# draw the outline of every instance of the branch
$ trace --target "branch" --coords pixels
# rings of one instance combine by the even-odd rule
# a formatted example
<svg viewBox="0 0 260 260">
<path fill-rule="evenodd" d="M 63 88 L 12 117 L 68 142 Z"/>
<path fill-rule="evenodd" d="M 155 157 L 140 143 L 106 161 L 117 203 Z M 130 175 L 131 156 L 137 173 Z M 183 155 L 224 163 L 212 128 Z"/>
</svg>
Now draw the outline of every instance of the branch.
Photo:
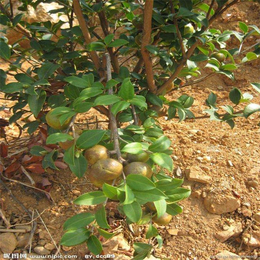
<svg viewBox="0 0 260 260">
<path fill-rule="evenodd" d="M 208 11 L 206 17 L 206 19 L 209 19 L 210 13 L 212 9 L 215 2 L 215 0 L 212 0 Z"/>
<path fill-rule="evenodd" d="M 109 115 L 110 123 L 111 135 L 113 139 L 114 143 L 114 149 L 117 155 L 117 158 L 120 163 L 124 162 L 123 161 L 123 159 L 121 153 L 119 141 L 119 137 L 117 127 L 117 123 L 116 118 L 111 111 L 111 104 L 109 107 Z M 107 81 L 108 81 L 112 78 L 111 71 L 111 62 L 110 57 L 108 54 L 104 54 L 106 55 L 107 67 Z M 109 88 L 108 90 L 108 94 L 113 95 L 113 88 Z"/>
<path fill-rule="evenodd" d="M 143 33 L 143 35 L 141 47 L 141 52 L 143 59 L 145 67 L 147 77 L 147 81 L 149 89 L 152 93 L 156 93 L 157 89 L 155 85 L 155 80 L 154 82 L 152 63 L 148 50 L 146 48 L 147 45 L 149 45 L 151 39 L 151 35 L 152 27 L 151 29 L 152 22 L 153 2 L 153 0 L 147 0 L 145 3 L 144 14 Z"/>
<path fill-rule="evenodd" d="M 86 43 L 89 44 L 92 42 L 90 34 L 85 20 L 83 15 L 82 10 L 80 5 L 79 0 L 73 0 L 73 5 L 74 11 L 78 20 L 80 28 L 81 28 L 84 38 Z M 98 71 L 100 75 L 102 72 L 99 71 L 100 67 L 100 62 L 97 54 L 96 51 L 90 51 L 90 55 L 92 59 L 97 71 Z M 101 74 L 100 76 L 102 76 Z"/>
</svg>

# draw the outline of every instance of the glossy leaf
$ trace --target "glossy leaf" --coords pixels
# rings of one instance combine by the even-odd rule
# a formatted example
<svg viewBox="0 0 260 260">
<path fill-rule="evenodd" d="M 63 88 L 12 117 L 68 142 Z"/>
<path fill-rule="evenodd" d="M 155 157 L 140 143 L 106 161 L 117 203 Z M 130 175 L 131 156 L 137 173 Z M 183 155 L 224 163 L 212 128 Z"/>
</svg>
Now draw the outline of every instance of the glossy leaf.
<svg viewBox="0 0 260 260">
<path fill-rule="evenodd" d="M 141 219 L 142 215 L 142 209 L 140 205 L 137 201 L 132 202 L 134 203 L 128 204 L 123 205 L 123 210 L 129 221 L 136 223 L 137 222 Z"/>
<path fill-rule="evenodd" d="M 136 198 L 142 202 L 144 205 L 147 202 L 152 202 L 164 199 L 167 199 L 167 195 L 166 195 L 160 190 L 156 188 L 154 189 L 139 191 L 135 190 L 134 193 Z"/>
<path fill-rule="evenodd" d="M 97 229 L 100 235 L 106 239 L 109 239 L 111 238 L 116 234 L 112 233 L 111 233 L 105 230 L 98 228 Z"/>
<path fill-rule="evenodd" d="M 161 137 L 157 139 L 154 143 L 149 146 L 149 150 L 153 152 L 162 152 L 166 150 L 170 147 L 171 143 L 171 141 L 165 136 L 161 136 Z"/>
<path fill-rule="evenodd" d="M 130 143 L 124 146 L 124 149 L 123 147 L 122 152 L 126 153 L 135 154 L 141 154 L 139 153 L 143 152 L 143 148 L 141 143 L 137 142 L 134 142 Z"/>
<path fill-rule="evenodd" d="M 95 215 L 89 212 L 85 212 L 83 213 L 82 213 L 75 215 L 72 217 L 66 220 L 63 226 L 63 230 L 77 229 L 85 227 L 95 220 Z"/>
<path fill-rule="evenodd" d="M 90 87 L 88 83 L 89 83 L 88 81 L 82 78 L 75 76 L 72 76 L 64 78 L 64 80 L 74 86 L 81 88 L 85 88 Z"/>
<path fill-rule="evenodd" d="M 173 170 L 173 161 L 171 157 L 167 154 L 163 153 L 154 153 L 150 155 L 150 158 L 158 165 L 172 172 Z"/>
<path fill-rule="evenodd" d="M 48 79 L 60 66 L 59 64 L 55 64 L 50 62 L 48 62 L 43 65 L 42 66 L 38 71 L 37 73 L 39 77 L 39 79 Z"/>
<path fill-rule="evenodd" d="M 260 92 L 260 83 L 251 83 L 251 85 L 259 94 Z"/>
<path fill-rule="evenodd" d="M 104 136 L 106 132 L 103 130 L 95 129 L 97 130 L 88 130 L 82 133 L 77 140 L 76 143 L 77 146 L 82 149 L 87 149 L 92 147 L 100 142 Z"/>
<path fill-rule="evenodd" d="M 64 142 L 68 140 L 73 140 L 73 137 L 71 135 L 64 133 L 56 133 L 49 135 L 46 140 L 46 144 L 55 144 L 59 142 Z"/>
<path fill-rule="evenodd" d="M 248 107 L 247 105 L 243 112 L 244 116 L 247 118 L 252 114 L 256 112 L 260 111 L 260 105 L 258 104 L 251 103 L 250 105 L 249 103 Z"/>
<path fill-rule="evenodd" d="M 155 184 L 148 178 L 144 176 L 136 174 L 129 174 L 126 178 L 126 182 L 133 190 L 138 191 L 144 191 L 153 190 L 155 188 Z"/>
<path fill-rule="evenodd" d="M 123 39 L 117 39 L 115 40 L 109 44 L 108 43 L 108 47 L 118 47 L 128 44 L 128 41 Z"/>
<path fill-rule="evenodd" d="M 182 207 L 175 203 L 171 203 L 173 204 L 169 204 L 168 203 L 166 212 L 171 215 L 174 216 L 178 214 L 182 213 L 183 210 Z"/>
<path fill-rule="evenodd" d="M 109 229 L 110 227 L 107 221 L 106 211 L 104 206 L 102 204 L 102 207 L 96 211 L 95 216 L 97 223 L 99 226 L 100 227 L 105 229 Z"/>
<path fill-rule="evenodd" d="M 45 149 L 41 146 L 33 146 L 30 151 L 31 154 L 35 156 L 41 156 L 47 153 L 46 149 Z"/>
<path fill-rule="evenodd" d="M 241 97 L 242 99 L 242 94 L 240 90 L 236 88 L 234 88 L 230 91 L 229 96 L 230 100 L 235 104 L 238 105 L 240 101 Z"/>
<path fill-rule="evenodd" d="M 147 231 L 146 235 L 146 239 L 149 239 L 158 235 L 159 233 L 157 229 L 151 224 L 150 224 Z"/>
<path fill-rule="evenodd" d="M 112 105 L 111 112 L 116 116 L 118 112 L 120 112 L 127 109 L 130 105 L 130 103 L 125 101 L 120 101 Z"/>
<path fill-rule="evenodd" d="M 113 186 L 106 183 L 104 183 L 102 187 L 103 192 L 109 199 L 113 200 L 117 200 L 117 194 L 118 196 L 117 188 Z"/>
<path fill-rule="evenodd" d="M 103 106 L 110 105 L 111 105 L 119 101 L 121 101 L 121 98 L 117 96 L 113 95 L 104 95 L 97 97 L 94 103 L 95 106 L 100 105 L 105 105 Z"/>
<path fill-rule="evenodd" d="M 154 201 L 155 209 L 156 207 L 157 216 L 158 218 L 165 214 L 167 208 L 167 204 L 165 200 L 164 199 L 162 200 Z"/>
<path fill-rule="evenodd" d="M 74 160 L 74 164 L 69 164 L 69 167 L 72 172 L 79 178 L 83 177 L 86 172 L 87 168 L 87 164 L 88 164 L 86 159 L 81 153 L 79 157 L 75 157 Z"/>
<path fill-rule="evenodd" d="M 133 192 L 131 188 L 126 184 L 124 186 L 125 190 L 124 188 L 125 192 L 125 199 L 123 203 L 124 205 L 133 203 L 135 199 L 134 193 Z"/>
<path fill-rule="evenodd" d="M 100 241 L 95 235 L 91 235 L 88 239 L 87 242 L 87 246 L 90 251 L 95 255 L 99 255 L 102 251 L 103 250 L 102 245 Z"/>
<path fill-rule="evenodd" d="M 9 60 L 11 56 L 11 50 L 9 48 L 8 43 L 7 45 L 4 41 L 0 41 L 0 57 L 6 60 Z"/>
<path fill-rule="evenodd" d="M 60 243 L 61 245 L 68 246 L 73 246 L 78 245 L 84 242 L 88 239 L 90 235 L 90 231 L 89 231 L 84 228 L 79 228 L 81 229 L 70 230 L 65 233 L 62 237 Z"/>
<path fill-rule="evenodd" d="M 86 193 L 78 197 L 74 202 L 75 204 L 80 205 L 95 205 L 100 204 L 106 201 L 106 197 L 107 198 L 102 191 L 94 191 L 92 192 Z"/>
<path fill-rule="evenodd" d="M 167 191 L 164 193 L 169 197 L 169 201 L 168 199 L 167 202 L 172 203 L 174 203 L 182 200 L 189 197 L 191 193 L 191 191 L 189 189 L 181 188 L 182 187 L 174 189 L 173 190 Z"/>
<path fill-rule="evenodd" d="M 125 78 L 122 83 L 120 87 L 120 89 L 118 93 L 118 96 L 127 101 L 128 100 L 130 100 L 134 98 L 134 87 L 130 80 L 130 78 Z"/>
</svg>

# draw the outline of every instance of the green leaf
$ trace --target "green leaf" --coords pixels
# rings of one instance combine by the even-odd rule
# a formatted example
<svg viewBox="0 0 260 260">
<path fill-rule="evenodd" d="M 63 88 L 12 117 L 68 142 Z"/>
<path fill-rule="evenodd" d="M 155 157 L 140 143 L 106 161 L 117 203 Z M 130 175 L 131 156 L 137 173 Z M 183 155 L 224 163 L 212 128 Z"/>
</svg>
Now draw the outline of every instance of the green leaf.
<svg viewBox="0 0 260 260">
<path fill-rule="evenodd" d="M 173 162 L 172 158 L 168 155 L 164 153 L 154 153 L 150 155 L 150 157 L 155 163 L 164 168 L 172 172 L 173 170 Z"/>
<path fill-rule="evenodd" d="M 168 24 L 168 25 L 163 26 L 161 29 L 166 32 L 171 33 L 177 33 L 177 31 L 176 26 L 172 24 Z"/>
<path fill-rule="evenodd" d="M 47 96 L 45 91 L 43 89 L 39 94 L 35 95 L 29 95 L 28 99 L 28 103 L 31 111 L 35 117 L 37 117 L 39 113 L 42 109 Z"/>
<path fill-rule="evenodd" d="M 56 133 L 49 135 L 46 140 L 46 144 L 55 144 L 60 142 L 64 142 L 68 140 L 72 140 L 74 139 L 71 135 L 64 133 Z"/>
<path fill-rule="evenodd" d="M 151 251 L 153 247 L 151 244 L 142 243 L 140 242 L 135 242 L 133 246 L 135 251 L 134 254 L 134 258 L 131 260 L 141 260 L 145 259 L 148 254 L 150 254 Z"/>
<path fill-rule="evenodd" d="M 127 40 L 121 39 L 117 39 L 115 40 L 109 44 L 108 43 L 108 47 L 119 47 L 125 45 L 129 43 Z"/>
<path fill-rule="evenodd" d="M 12 82 L 14 83 L 10 83 L 1 88 L 1 91 L 5 93 L 9 93 L 7 94 L 12 93 L 19 92 L 23 90 L 23 84 L 18 82 Z"/>
<path fill-rule="evenodd" d="M 158 244 L 158 248 L 161 248 L 163 245 L 163 238 L 159 235 L 157 235 L 156 238 Z"/>
<path fill-rule="evenodd" d="M 111 233 L 105 230 L 98 228 L 97 229 L 100 235 L 104 237 L 105 239 L 109 239 L 113 237 L 115 234 L 113 233 Z"/>
<path fill-rule="evenodd" d="M 236 68 L 238 67 L 234 64 L 224 64 L 226 65 L 222 65 L 221 68 L 220 66 L 221 70 L 225 70 L 230 71 L 238 69 Z"/>
<path fill-rule="evenodd" d="M 242 97 L 242 94 L 240 90 L 236 88 L 234 88 L 230 91 L 229 96 L 230 100 L 235 104 L 238 105 Z"/>
<path fill-rule="evenodd" d="M 140 191 L 135 190 L 134 193 L 136 198 L 142 202 L 142 204 L 145 204 L 147 202 L 152 202 L 164 199 L 167 199 L 167 196 L 160 190 L 156 188 L 153 189 Z"/>
<path fill-rule="evenodd" d="M 106 211 L 104 205 L 102 205 L 102 207 L 96 211 L 95 216 L 97 223 L 99 226 L 100 227 L 105 229 L 109 229 L 110 227 L 107 221 Z"/>
<path fill-rule="evenodd" d="M 76 112 L 79 113 L 84 113 L 88 111 L 93 107 L 93 103 L 91 102 L 80 102 L 82 103 L 76 102 L 76 104 L 73 103 L 73 106 Z"/>
<path fill-rule="evenodd" d="M 239 22 L 239 28 L 245 33 L 249 32 L 248 31 L 248 27 L 245 23 L 241 22 Z"/>
<path fill-rule="evenodd" d="M 105 50 L 105 46 L 104 43 L 100 42 L 91 42 L 91 43 L 87 45 L 87 50 L 90 51 L 101 51 Z"/>
<path fill-rule="evenodd" d="M 123 203 L 124 205 L 133 203 L 133 202 L 135 199 L 134 194 L 131 188 L 126 184 L 124 185 L 125 191 L 125 199 Z"/>
<path fill-rule="evenodd" d="M 78 139 L 77 139 L 76 143 L 77 147 L 81 148 L 82 149 L 87 149 L 92 147 L 100 142 L 104 136 L 106 132 L 107 131 L 97 129 L 95 130 L 88 130 L 82 133 Z"/>
<path fill-rule="evenodd" d="M 208 97 L 206 101 L 206 102 L 208 106 L 213 106 L 214 108 L 216 104 L 217 96 L 212 92 L 211 92 Z"/>
<path fill-rule="evenodd" d="M 41 156 L 47 153 L 47 149 L 46 151 L 42 146 L 33 146 L 30 151 L 31 154 L 35 156 Z"/>
<path fill-rule="evenodd" d="M 260 92 L 260 83 L 251 83 L 251 85 L 259 94 Z"/>
<path fill-rule="evenodd" d="M 162 107 L 163 106 L 163 102 L 157 95 L 150 93 L 149 92 L 146 96 L 147 101 L 152 104 L 156 106 Z"/>
<path fill-rule="evenodd" d="M 146 235 L 146 239 L 149 239 L 158 235 L 159 233 L 157 229 L 151 224 L 150 224 L 147 231 Z"/>
<path fill-rule="evenodd" d="M 73 230 L 85 227 L 95 220 L 95 216 L 91 213 L 89 212 L 86 212 L 82 213 L 75 215 L 72 217 L 66 220 L 63 226 L 63 230 L 68 230 L 75 229 Z"/>
<path fill-rule="evenodd" d="M 219 7 L 221 7 L 225 5 L 228 1 L 229 0 L 217 0 L 217 3 Z"/>
<path fill-rule="evenodd" d="M 113 95 L 103 95 L 98 97 L 97 97 L 94 103 L 95 106 L 102 105 L 106 106 L 107 105 L 111 105 L 119 101 L 121 101 L 121 98 L 117 96 Z"/>
<path fill-rule="evenodd" d="M 58 64 L 54 64 L 50 62 L 48 62 L 43 65 L 42 66 L 37 72 L 39 79 L 47 79 L 61 66 Z"/>
<path fill-rule="evenodd" d="M 141 219 L 142 215 L 142 209 L 140 205 L 137 201 L 132 202 L 134 203 L 123 205 L 123 210 L 125 214 L 130 221 L 135 223 L 139 221 Z"/>
<path fill-rule="evenodd" d="M 165 214 L 167 206 L 167 204 L 164 198 L 163 200 L 159 200 L 154 202 L 155 207 L 157 212 L 157 216 L 158 218 Z"/>
<path fill-rule="evenodd" d="M 182 213 L 183 210 L 182 207 L 175 203 L 171 203 L 173 204 L 169 204 L 168 203 L 166 212 L 171 215 L 174 216 L 178 214 Z"/>
<path fill-rule="evenodd" d="M 69 165 L 75 165 L 75 145 L 72 146 L 68 149 L 65 151 L 63 159 L 65 163 L 66 162 Z"/>
<path fill-rule="evenodd" d="M 244 116 L 247 118 L 252 114 L 256 112 L 260 111 L 260 105 L 258 104 L 251 103 L 250 105 L 249 103 L 248 107 L 247 105 L 243 112 Z"/>
<path fill-rule="evenodd" d="M 92 86 L 90 84 L 89 86 L 89 81 L 86 80 L 82 78 L 75 76 L 71 76 L 64 78 L 65 79 L 63 80 L 67 82 L 74 86 L 81 88 L 87 88 Z"/>
<path fill-rule="evenodd" d="M 55 150 L 54 150 L 50 152 L 45 155 L 43 160 L 42 163 L 43 168 L 45 169 L 49 167 L 53 169 L 57 170 L 57 166 L 56 168 L 54 161 L 55 162 L 58 156 L 58 152 Z"/>
<path fill-rule="evenodd" d="M 118 195 L 117 197 L 118 191 L 117 193 L 117 188 L 113 186 L 106 183 L 104 183 L 102 187 L 103 192 L 109 199 L 113 200 L 117 200 L 118 198 L 117 199 Z"/>
<path fill-rule="evenodd" d="M 146 45 L 145 48 L 151 53 L 155 55 L 158 55 L 159 51 L 160 50 L 156 47 L 152 45 Z"/>
<path fill-rule="evenodd" d="M 86 172 L 87 168 L 87 161 L 85 157 L 84 157 L 81 153 L 79 157 L 75 157 L 74 160 L 74 164 L 69 164 L 69 167 L 72 172 L 79 178 L 83 177 Z"/>
<path fill-rule="evenodd" d="M 95 205 L 100 204 L 106 201 L 107 198 L 102 191 L 94 191 L 92 192 L 86 193 L 78 197 L 74 202 L 75 204 L 80 205 Z"/>
<path fill-rule="evenodd" d="M 109 45 L 114 37 L 114 34 L 111 34 L 107 35 L 104 39 L 105 44 L 108 45 Z"/>
<path fill-rule="evenodd" d="M 144 176 L 136 174 L 129 174 L 126 178 L 126 182 L 133 190 L 138 191 L 142 191 L 153 190 L 155 188 L 155 184 L 148 178 Z"/>
<path fill-rule="evenodd" d="M 11 51 L 9 47 L 5 42 L 0 40 L 0 57 L 6 60 L 9 60 L 11 56 Z"/>
<path fill-rule="evenodd" d="M 95 255 L 99 255 L 102 251 L 103 250 L 102 245 L 98 238 L 94 235 L 91 235 L 87 241 L 87 246 L 90 251 Z"/>
<path fill-rule="evenodd" d="M 5 71 L 1 69 L 0 70 L 0 91 L 5 84 L 7 76 Z"/>
<path fill-rule="evenodd" d="M 122 152 L 126 153 L 135 154 L 141 154 L 139 153 L 143 152 L 143 147 L 141 143 L 137 142 L 134 142 L 130 143 L 124 146 L 124 149 L 123 147 Z"/>
<path fill-rule="evenodd" d="M 149 150 L 153 152 L 162 152 L 166 150 L 170 147 L 171 143 L 171 142 L 166 136 L 162 136 L 158 138 L 154 143 L 149 146 Z"/>
<path fill-rule="evenodd" d="M 80 94 L 80 97 L 87 99 L 93 97 L 94 97 L 103 93 L 103 89 L 104 89 L 103 85 L 95 84 L 98 82 L 94 82 L 96 83 L 92 86 L 94 87 L 87 88 L 83 90 Z"/>
<path fill-rule="evenodd" d="M 145 97 L 140 95 L 135 95 L 137 96 L 133 96 L 135 97 L 129 101 L 131 104 L 137 106 L 139 108 L 141 109 L 139 110 L 145 110 L 147 109 L 147 105 Z"/>
<path fill-rule="evenodd" d="M 117 85 L 118 83 L 119 85 L 119 81 L 118 81 L 114 79 L 110 79 L 106 84 L 106 89 L 112 88 L 113 87 Z"/>
<path fill-rule="evenodd" d="M 112 105 L 111 112 L 116 116 L 118 112 L 120 112 L 127 109 L 130 105 L 130 103 L 125 101 L 120 101 Z"/>
<path fill-rule="evenodd" d="M 73 246 L 78 245 L 84 242 L 88 239 L 90 235 L 90 231 L 85 229 L 86 228 L 79 228 L 81 229 L 71 230 L 67 231 L 62 237 L 60 243 L 61 245 L 68 246 Z"/>
<path fill-rule="evenodd" d="M 179 187 L 172 190 L 168 191 L 165 192 L 165 194 L 169 197 L 169 201 L 168 199 L 167 202 L 172 203 L 174 203 L 182 200 L 189 197 L 191 193 L 191 190 Z"/>
<path fill-rule="evenodd" d="M 131 83 L 130 78 L 125 78 L 122 83 L 120 87 L 120 89 L 118 93 L 118 96 L 127 101 L 128 100 L 130 100 L 134 98 L 134 85 Z"/>
<path fill-rule="evenodd" d="M 181 0 L 180 2 L 180 6 L 187 9 L 191 11 L 193 7 L 193 1 L 191 0 Z"/>
</svg>

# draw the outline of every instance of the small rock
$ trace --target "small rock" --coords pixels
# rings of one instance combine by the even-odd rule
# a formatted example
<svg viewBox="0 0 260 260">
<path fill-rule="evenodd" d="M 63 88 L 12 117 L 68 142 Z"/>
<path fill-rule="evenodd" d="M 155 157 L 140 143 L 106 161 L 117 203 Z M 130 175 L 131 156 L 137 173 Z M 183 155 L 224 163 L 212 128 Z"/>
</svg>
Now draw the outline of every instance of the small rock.
<svg viewBox="0 0 260 260">
<path fill-rule="evenodd" d="M 240 255 L 237 255 L 228 251 L 225 250 L 221 252 L 216 255 L 215 254 L 216 259 L 225 260 L 243 260 L 238 256 Z"/>
<path fill-rule="evenodd" d="M 188 180 L 193 181 L 194 181 L 207 184 L 211 182 L 211 177 L 207 175 L 204 174 L 200 167 L 194 166 L 193 165 L 190 169 L 186 169 L 185 172 Z"/>
<path fill-rule="evenodd" d="M 168 229 L 167 231 L 170 235 L 177 236 L 179 231 L 178 229 Z"/>
<path fill-rule="evenodd" d="M 258 181 L 256 180 L 248 180 L 246 183 L 246 185 L 249 189 L 250 187 L 257 188 L 258 186 Z"/>
<path fill-rule="evenodd" d="M 35 253 L 36 253 L 40 255 L 46 255 L 50 254 L 50 251 L 46 249 L 42 246 L 36 246 L 34 249 Z"/>
<path fill-rule="evenodd" d="M 15 235 L 12 233 L 4 233 L 0 234 L 0 248 L 3 253 L 12 253 L 16 247 L 17 243 L 17 241 Z"/>
<path fill-rule="evenodd" d="M 218 215 L 225 213 L 232 212 L 239 208 L 240 206 L 240 201 L 232 196 L 222 194 L 218 194 L 211 192 L 210 194 L 209 192 L 204 200 L 204 205 L 207 210 L 211 213 L 216 214 L 220 214 Z"/>
<path fill-rule="evenodd" d="M 257 222 L 258 225 L 260 225 L 260 212 L 257 212 L 257 213 L 253 215 L 253 219 Z"/>
<path fill-rule="evenodd" d="M 217 232 L 215 235 L 215 236 L 220 242 L 224 242 L 230 238 L 232 237 L 236 237 L 241 234 L 243 230 L 242 225 L 242 223 L 235 223 L 235 224 L 230 226 L 227 230 Z"/>
<path fill-rule="evenodd" d="M 191 194 L 192 197 L 196 198 L 200 198 L 201 196 L 201 191 L 199 190 L 195 190 L 197 191 L 193 191 Z"/>
<path fill-rule="evenodd" d="M 44 246 L 46 244 L 46 240 L 42 239 L 37 242 L 38 244 L 39 245 Z"/>
<path fill-rule="evenodd" d="M 39 238 L 42 239 L 49 238 L 49 235 L 47 231 L 45 230 L 40 232 L 39 233 Z"/>
<path fill-rule="evenodd" d="M 66 252 L 70 251 L 70 249 L 71 251 L 73 247 L 63 246 L 62 245 L 62 250 Z"/>
<path fill-rule="evenodd" d="M 24 248 L 28 243 L 30 238 L 30 234 L 28 233 L 24 233 L 26 234 L 19 235 L 17 239 L 17 247 Z"/>
<path fill-rule="evenodd" d="M 255 231 L 245 232 L 242 237 L 244 244 L 250 247 L 257 248 L 255 247 L 260 247 L 260 231 L 258 230 L 259 231 Z"/>
<path fill-rule="evenodd" d="M 54 250 L 56 248 L 54 244 L 50 243 L 48 243 L 43 247 L 46 248 L 46 249 L 51 251 Z"/>
<path fill-rule="evenodd" d="M 241 209 L 241 213 L 246 217 L 251 217 L 252 216 L 252 212 L 251 209 L 248 208 L 243 206 Z"/>
</svg>

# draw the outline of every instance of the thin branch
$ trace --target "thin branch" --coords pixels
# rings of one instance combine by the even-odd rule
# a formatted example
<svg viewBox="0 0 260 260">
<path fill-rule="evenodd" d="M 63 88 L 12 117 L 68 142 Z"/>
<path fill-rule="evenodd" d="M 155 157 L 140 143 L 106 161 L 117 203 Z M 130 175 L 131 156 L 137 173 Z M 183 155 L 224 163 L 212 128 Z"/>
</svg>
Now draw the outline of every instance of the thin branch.
<svg viewBox="0 0 260 260">
<path fill-rule="evenodd" d="M 133 105 L 132 104 L 131 108 L 134 121 L 134 124 L 137 125 L 138 125 L 138 117 L 136 113 L 135 106 Z"/>
<path fill-rule="evenodd" d="M 146 48 L 147 45 L 149 45 L 151 39 L 152 23 L 153 4 L 153 0 L 150 0 L 145 2 L 144 12 L 143 33 L 141 48 L 141 52 L 143 59 L 144 62 L 147 79 L 148 86 L 149 90 L 153 93 L 156 93 L 157 89 L 156 84 L 155 86 L 154 75 L 152 65 L 152 61 L 150 57 L 150 55 L 147 49 Z"/>
<path fill-rule="evenodd" d="M 209 19 L 210 14 L 212 9 L 215 2 L 215 0 L 212 0 L 208 11 L 206 17 L 206 19 Z"/>
<path fill-rule="evenodd" d="M 177 36 L 179 40 L 180 45 L 183 57 L 185 57 L 186 54 L 184 45 L 183 41 L 182 36 L 179 29 L 178 22 L 175 15 L 174 16 L 175 12 L 174 5 L 173 6 L 173 2 L 172 0 L 170 1 L 171 11 L 173 15 L 173 21 L 177 31 Z"/>
<path fill-rule="evenodd" d="M 117 126 L 117 122 L 115 117 L 111 111 L 111 106 L 109 106 L 109 111 L 110 125 L 111 133 L 114 143 L 114 149 L 116 152 L 118 161 L 122 163 L 123 161 L 120 148 L 118 131 Z M 110 57 L 107 53 L 106 55 L 107 67 L 107 81 L 108 81 L 112 78 L 111 69 L 111 62 Z M 108 94 L 113 95 L 113 88 L 109 88 L 108 93 Z"/>
<path fill-rule="evenodd" d="M 73 5 L 74 11 L 78 20 L 80 28 L 81 28 L 84 38 L 86 43 L 89 44 L 92 42 L 90 34 L 85 20 L 83 15 L 81 6 L 80 5 L 79 0 L 73 0 Z M 97 54 L 96 51 L 90 51 L 90 55 L 92 59 L 97 71 L 100 73 L 99 68 L 100 70 L 100 62 Z"/>
<path fill-rule="evenodd" d="M 8 221 L 4 214 L 2 210 L 0 208 L 0 216 L 3 220 L 7 227 L 7 229 L 8 231 L 11 226 L 10 222 Z M 0 231 L 2 231 L 1 228 Z"/>
</svg>

